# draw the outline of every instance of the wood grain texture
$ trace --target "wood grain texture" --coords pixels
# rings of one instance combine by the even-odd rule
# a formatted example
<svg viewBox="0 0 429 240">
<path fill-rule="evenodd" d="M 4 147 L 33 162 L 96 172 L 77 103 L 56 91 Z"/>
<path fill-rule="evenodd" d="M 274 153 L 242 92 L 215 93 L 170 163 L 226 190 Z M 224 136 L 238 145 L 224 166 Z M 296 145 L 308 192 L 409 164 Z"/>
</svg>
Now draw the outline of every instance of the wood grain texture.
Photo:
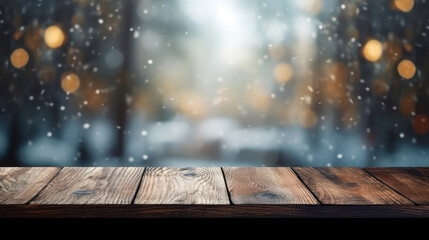
<svg viewBox="0 0 429 240">
<path fill-rule="evenodd" d="M 415 203 L 421 205 L 429 205 L 429 168 L 368 168 L 367 171 L 368 171 L 380 180 L 411 200 Z"/>
<path fill-rule="evenodd" d="M 135 204 L 229 204 L 228 196 L 222 173 L 220 168 L 147 168 L 143 177 L 142 183 L 135 200 Z"/>
<path fill-rule="evenodd" d="M 306 187 L 298 178 L 291 168 L 281 167 L 266 167 L 262 168 L 242 167 L 226 167 L 228 168 L 223 168 L 229 193 L 231 197 L 231 201 L 235 204 L 318 204 L 318 202 Z"/>
<path fill-rule="evenodd" d="M 88 168 L 70 167 L 68 168 L 63 168 L 60 172 L 51 182 L 30 204 L 130 204 L 137 190 L 144 168 L 136 167 L 94 167 Z"/>
<path fill-rule="evenodd" d="M 413 203 L 397 193 L 373 177 L 362 169 L 350 167 L 338 168 L 303 168 L 299 167 L 294 169 L 303 181 L 322 203 L 323 204 L 361 204 L 365 205 L 378 204 L 405 204 L 412 205 Z"/>
<path fill-rule="evenodd" d="M 49 167 L 6 167 L 4 168 L 0 168 L 0 204 L 24 204 L 28 202 L 38 194 L 58 172 L 61 168 Z"/>
<path fill-rule="evenodd" d="M 240 218 L 307 218 L 311 217 L 320 218 L 390 218 L 394 217 L 421 218 L 429 218 L 429 206 L 401 205 L 304 205 L 300 204 L 274 205 L 156 205 L 112 205 L 97 204 L 93 205 L 0 205 L 0 218 L 106 218 L 184 218 L 188 217 L 197 218 Z"/>
</svg>

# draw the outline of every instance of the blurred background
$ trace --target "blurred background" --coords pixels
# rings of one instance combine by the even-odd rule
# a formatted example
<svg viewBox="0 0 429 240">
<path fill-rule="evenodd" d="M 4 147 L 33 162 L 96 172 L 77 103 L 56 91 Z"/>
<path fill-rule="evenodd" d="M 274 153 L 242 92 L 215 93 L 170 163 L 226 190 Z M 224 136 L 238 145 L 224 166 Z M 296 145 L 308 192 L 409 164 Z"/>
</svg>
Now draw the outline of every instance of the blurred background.
<svg viewBox="0 0 429 240">
<path fill-rule="evenodd" d="M 234 0 L 63 0 L 1 0 L 0 5 L 0 166 L 429 166 L 429 2 L 425 0 L 268 0 L 264 1 Z"/>
</svg>

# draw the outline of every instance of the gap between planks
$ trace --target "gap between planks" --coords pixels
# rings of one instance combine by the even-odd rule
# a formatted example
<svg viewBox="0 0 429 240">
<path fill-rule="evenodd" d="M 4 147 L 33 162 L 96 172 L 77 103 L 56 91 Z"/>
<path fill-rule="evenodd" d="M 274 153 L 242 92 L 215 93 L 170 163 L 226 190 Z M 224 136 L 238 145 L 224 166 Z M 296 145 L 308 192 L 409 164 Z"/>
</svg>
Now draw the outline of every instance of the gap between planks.
<svg viewBox="0 0 429 240">
<path fill-rule="evenodd" d="M 52 179 L 55 179 L 61 171 L 62 171 L 63 167 L 60 167 L 58 172 L 44 185 L 46 186 L 42 186 L 44 187 L 40 189 L 35 196 L 25 203 L 27 205 L 31 204 L 29 203 L 32 202 L 37 196 L 38 198 L 38 196 L 49 184 L 50 183 L 54 180 Z"/>
<path fill-rule="evenodd" d="M 401 167 L 399 168 L 370 168 L 364 169 L 390 187 L 412 201 L 417 205 L 429 205 L 429 167 Z"/>
<path fill-rule="evenodd" d="M 383 181 L 374 174 L 369 171 L 368 169 L 364 168 L 363 167 L 363 171 L 367 172 L 370 175 L 389 188 L 393 191 L 397 193 L 399 195 L 403 197 L 414 204 L 415 205 L 417 205 L 417 203 L 412 200 L 405 195 L 400 192 L 385 182 Z"/>
</svg>

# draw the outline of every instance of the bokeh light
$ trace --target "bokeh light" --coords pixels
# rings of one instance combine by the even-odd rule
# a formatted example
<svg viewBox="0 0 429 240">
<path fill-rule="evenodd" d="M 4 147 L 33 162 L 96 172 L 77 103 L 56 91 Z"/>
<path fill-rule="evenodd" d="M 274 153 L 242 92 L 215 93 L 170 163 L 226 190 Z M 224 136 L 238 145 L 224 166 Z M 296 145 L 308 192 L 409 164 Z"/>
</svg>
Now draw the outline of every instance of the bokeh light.
<svg viewBox="0 0 429 240">
<path fill-rule="evenodd" d="M 14 51 L 13 52 L 10 57 L 11 62 L 14 67 L 19 69 L 20 68 L 24 67 L 28 62 L 29 60 L 29 55 L 26 50 L 22 48 L 19 48 Z"/>
<path fill-rule="evenodd" d="M 428 92 L 429 4 L 410 0 L 358 0 L 354 1 L 296 0 L 289 1 L 271 0 L 250 3 L 245 0 L 226 1 L 177 0 L 167 1 L 96 1 L 92 0 L 48 1 L 21 0 L 0 5 L 3 44 L 0 53 L 4 61 L 0 70 L 0 134 L 7 136 L 6 143 L 10 145 L 0 163 L 14 164 L 118 166 L 131 163 L 138 166 L 188 164 L 221 165 L 228 161 L 246 166 L 292 165 L 315 166 L 374 166 L 429 163 L 427 159 L 429 136 Z M 100 146 L 100 139 L 111 143 L 113 147 Z M 141 136 L 143 130 L 150 134 Z"/>
<path fill-rule="evenodd" d="M 78 89 L 80 85 L 80 80 L 78 76 L 76 74 L 72 73 L 66 73 L 62 75 L 61 80 L 61 85 L 63 90 L 68 93 L 72 93 L 78 90 Z"/>
<path fill-rule="evenodd" d="M 287 83 L 291 78 L 293 74 L 293 71 L 290 65 L 286 63 L 280 63 L 276 65 L 274 69 L 274 77 L 277 82 L 282 83 Z"/>
<path fill-rule="evenodd" d="M 382 45 L 378 40 L 372 39 L 373 40 L 369 40 L 364 46 L 362 51 L 363 55 L 368 61 L 375 62 L 379 60 L 382 55 L 383 51 L 383 49 Z"/>
<path fill-rule="evenodd" d="M 394 0 L 394 6 L 398 9 L 403 12 L 410 12 L 414 5 L 414 0 Z"/>
<path fill-rule="evenodd" d="M 62 30 L 57 26 L 49 26 L 45 31 L 44 36 L 45 42 L 47 46 L 54 49 L 59 47 L 62 46 L 65 40 L 65 36 Z"/>
<path fill-rule="evenodd" d="M 416 72 L 416 68 L 413 62 L 407 59 L 403 60 L 399 63 L 397 68 L 399 75 L 406 79 L 410 79 L 414 76 Z"/>
</svg>

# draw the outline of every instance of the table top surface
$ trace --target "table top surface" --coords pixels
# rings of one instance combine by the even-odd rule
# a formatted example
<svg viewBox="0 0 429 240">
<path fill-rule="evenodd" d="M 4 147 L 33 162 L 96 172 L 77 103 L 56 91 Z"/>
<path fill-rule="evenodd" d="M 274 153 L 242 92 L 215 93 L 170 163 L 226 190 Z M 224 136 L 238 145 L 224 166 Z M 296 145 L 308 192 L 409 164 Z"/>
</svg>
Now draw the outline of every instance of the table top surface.
<svg viewBox="0 0 429 240">
<path fill-rule="evenodd" d="M 351 167 L 335 168 L 279 167 L 247 168 L 239 167 L 181 168 L 141 167 L 4 167 L 0 169 L 0 217 L 429 217 L 429 168 L 359 168 Z"/>
</svg>

